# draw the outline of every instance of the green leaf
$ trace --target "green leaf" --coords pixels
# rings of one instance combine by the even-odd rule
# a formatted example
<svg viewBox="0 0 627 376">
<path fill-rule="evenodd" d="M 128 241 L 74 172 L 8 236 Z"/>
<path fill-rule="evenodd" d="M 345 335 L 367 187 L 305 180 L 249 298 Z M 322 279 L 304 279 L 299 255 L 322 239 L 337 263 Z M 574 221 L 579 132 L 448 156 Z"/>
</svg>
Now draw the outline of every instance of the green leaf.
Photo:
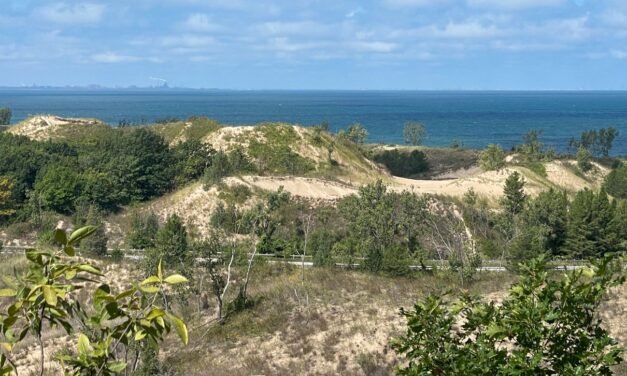
<svg viewBox="0 0 627 376">
<path fill-rule="evenodd" d="M 494 324 L 490 324 L 490 325 L 485 332 L 488 337 L 493 337 L 504 332 L 505 330 L 504 328 L 498 325 L 493 323 Z"/>
<path fill-rule="evenodd" d="M 160 282 L 160 279 L 156 276 L 151 276 L 145 279 L 145 280 L 141 282 L 141 285 L 143 285 Z"/>
<path fill-rule="evenodd" d="M 135 341 L 139 341 L 146 337 L 146 332 L 142 330 L 140 330 L 136 332 L 134 337 Z"/>
<path fill-rule="evenodd" d="M 80 228 L 73 232 L 68 240 L 67 244 L 70 245 L 78 243 L 81 240 L 89 236 L 95 232 L 97 228 L 94 226 L 87 226 Z"/>
<path fill-rule="evenodd" d="M 108 363 L 107 368 L 107 369 L 113 373 L 119 373 L 123 371 L 127 366 L 127 364 L 123 362 L 111 362 L 113 363 Z"/>
<path fill-rule="evenodd" d="M 174 326 L 183 344 L 187 345 L 188 343 L 188 333 L 186 325 L 181 319 L 174 315 L 167 315 Z"/>
<path fill-rule="evenodd" d="M 61 229 L 56 229 L 54 232 L 54 237 L 55 241 L 61 245 L 66 245 L 67 243 L 67 237 L 65 231 Z"/>
<path fill-rule="evenodd" d="M 66 254 L 71 257 L 74 257 L 76 253 L 74 247 L 67 245 L 66 247 L 65 245 L 63 249 Z"/>
<path fill-rule="evenodd" d="M 145 319 L 148 320 L 152 320 L 158 317 L 161 317 L 165 315 L 165 311 L 163 309 L 157 308 L 155 308 L 151 310 L 151 311 L 146 317 Z"/>
<path fill-rule="evenodd" d="M 91 265 L 87 264 L 83 264 L 78 266 L 78 269 L 92 274 L 99 275 L 103 275 L 99 269 Z"/>
<path fill-rule="evenodd" d="M 119 294 L 115 296 L 115 300 L 119 300 L 132 296 L 135 292 L 136 291 L 135 288 L 132 288 L 122 292 Z"/>
<path fill-rule="evenodd" d="M 49 285 L 44 285 L 42 287 L 44 298 L 47 304 L 51 306 L 56 306 L 57 304 L 57 296 L 53 288 Z"/>
<path fill-rule="evenodd" d="M 169 276 L 164 280 L 167 284 L 174 285 L 174 284 L 187 283 L 188 281 L 188 279 L 181 275 L 177 274 L 174 274 Z"/>
<path fill-rule="evenodd" d="M 156 293 L 160 291 L 160 288 L 155 286 L 140 286 L 141 291 L 145 292 L 146 293 Z"/>
<path fill-rule="evenodd" d="M 159 279 L 160 281 L 163 277 L 162 268 L 162 259 L 160 259 L 158 265 L 157 272 L 158 270 L 157 276 Z"/>
<path fill-rule="evenodd" d="M 91 345 L 89 339 L 85 334 L 81 333 L 79 334 L 78 343 L 78 350 L 79 354 L 84 355 L 91 351 Z"/>
<path fill-rule="evenodd" d="M 7 288 L 3 289 L 0 289 L 0 297 L 13 297 L 17 295 L 17 293 L 15 290 Z"/>
<path fill-rule="evenodd" d="M 65 277 L 67 280 L 71 280 L 74 279 L 77 273 L 78 272 L 74 269 L 70 269 L 65 272 Z"/>
</svg>

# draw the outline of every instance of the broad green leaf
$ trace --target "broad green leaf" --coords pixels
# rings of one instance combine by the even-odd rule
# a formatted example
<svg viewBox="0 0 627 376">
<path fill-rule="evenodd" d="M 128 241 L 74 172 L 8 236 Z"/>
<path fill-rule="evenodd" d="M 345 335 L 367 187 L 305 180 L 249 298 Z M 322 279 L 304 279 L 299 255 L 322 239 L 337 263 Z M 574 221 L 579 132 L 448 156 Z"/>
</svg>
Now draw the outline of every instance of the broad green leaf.
<svg viewBox="0 0 627 376">
<path fill-rule="evenodd" d="M 146 320 L 152 320 L 158 317 L 161 317 L 165 315 L 165 311 L 159 308 L 153 308 L 150 313 L 146 316 Z"/>
<path fill-rule="evenodd" d="M 187 345 L 188 343 L 188 333 L 186 325 L 181 319 L 174 315 L 167 315 L 174 326 L 183 344 Z"/>
<path fill-rule="evenodd" d="M 91 265 L 87 264 L 83 264 L 78 266 L 78 269 L 92 274 L 98 275 L 102 275 L 101 271 L 95 267 Z"/>
<path fill-rule="evenodd" d="M 127 366 L 127 364 L 123 362 L 111 362 L 113 363 L 108 363 L 107 368 L 107 369 L 113 373 L 119 373 L 123 371 Z"/>
<path fill-rule="evenodd" d="M 183 276 L 178 274 L 174 274 L 169 276 L 163 281 L 171 285 L 177 284 L 184 283 L 188 282 L 187 278 L 186 278 Z"/>
<path fill-rule="evenodd" d="M 139 341 L 146 337 L 146 332 L 142 330 L 140 330 L 136 332 L 134 337 L 135 341 Z"/>
<path fill-rule="evenodd" d="M 159 325 L 161 328 L 165 328 L 166 326 L 165 327 L 165 322 L 163 318 L 164 317 L 156 317 L 155 320 Z"/>
<path fill-rule="evenodd" d="M 12 297 L 16 296 L 17 292 L 15 290 L 7 288 L 3 289 L 0 289 L 0 297 Z"/>
<path fill-rule="evenodd" d="M 65 231 L 61 229 L 56 229 L 54 232 L 54 238 L 57 243 L 61 245 L 66 245 L 67 243 L 67 237 Z"/>
<path fill-rule="evenodd" d="M 115 296 L 116 301 L 117 300 L 120 300 L 131 296 L 136 292 L 135 288 L 133 288 L 122 292 L 119 294 Z"/>
<path fill-rule="evenodd" d="M 145 292 L 146 293 L 156 293 L 160 291 L 160 288 L 155 286 L 140 286 L 141 291 Z"/>
<path fill-rule="evenodd" d="M 65 245 L 63 249 L 66 254 L 71 257 L 74 257 L 76 253 L 74 247 L 70 245 L 67 245 L 66 247 Z"/>
<path fill-rule="evenodd" d="M 73 232 L 68 240 L 67 244 L 70 245 L 78 243 L 81 240 L 89 236 L 95 232 L 97 228 L 93 226 L 87 226 L 80 228 Z"/>
<path fill-rule="evenodd" d="M 143 285 L 160 282 L 160 279 L 156 276 L 151 276 L 145 279 L 145 280 L 141 282 L 141 285 Z"/>
<path fill-rule="evenodd" d="M 91 345 L 89 339 L 85 334 L 81 333 L 79 334 L 78 343 L 78 350 L 79 354 L 85 355 L 86 354 L 92 350 Z"/>
<path fill-rule="evenodd" d="M 70 269 L 65 272 L 65 277 L 67 280 L 71 280 L 74 279 L 77 273 L 78 272 L 74 269 Z"/>
<path fill-rule="evenodd" d="M 56 306 L 57 302 L 57 296 L 54 290 L 51 286 L 47 285 L 42 286 L 42 287 L 44 298 L 47 304 L 51 306 Z"/>
</svg>

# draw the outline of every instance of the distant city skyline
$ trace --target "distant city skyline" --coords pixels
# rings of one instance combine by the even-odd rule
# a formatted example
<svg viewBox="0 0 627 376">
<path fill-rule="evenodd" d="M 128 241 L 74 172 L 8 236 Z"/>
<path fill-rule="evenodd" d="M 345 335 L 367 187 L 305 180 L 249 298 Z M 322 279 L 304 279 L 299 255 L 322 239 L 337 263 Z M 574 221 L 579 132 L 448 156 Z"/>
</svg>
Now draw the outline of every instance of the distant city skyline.
<svg viewBox="0 0 627 376">
<path fill-rule="evenodd" d="M 248 90 L 280 89 L 391 90 L 627 90 L 627 0 L 376 0 L 356 1 L 302 0 L 136 0 L 132 2 L 93 0 L 89 1 L 9 0 L 4 2 L 0 22 L 0 86 L 68 86 L 143 87 L 167 85 L 173 87 Z"/>
</svg>

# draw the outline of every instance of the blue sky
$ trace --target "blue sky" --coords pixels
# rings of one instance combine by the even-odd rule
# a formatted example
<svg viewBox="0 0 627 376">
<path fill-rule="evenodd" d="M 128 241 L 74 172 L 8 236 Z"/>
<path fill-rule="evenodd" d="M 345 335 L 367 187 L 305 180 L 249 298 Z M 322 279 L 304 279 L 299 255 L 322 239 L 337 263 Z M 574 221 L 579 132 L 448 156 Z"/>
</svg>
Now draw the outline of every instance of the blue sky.
<svg viewBox="0 0 627 376">
<path fill-rule="evenodd" d="M 0 86 L 41 85 L 156 85 L 162 77 L 172 86 L 242 89 L 469 89 L 627 89 L 627 0 L 368 0 L 356 1 L 328 0 L 94 0 L 86 1 L 2 0 L 0 19 Z"/>
</svg>

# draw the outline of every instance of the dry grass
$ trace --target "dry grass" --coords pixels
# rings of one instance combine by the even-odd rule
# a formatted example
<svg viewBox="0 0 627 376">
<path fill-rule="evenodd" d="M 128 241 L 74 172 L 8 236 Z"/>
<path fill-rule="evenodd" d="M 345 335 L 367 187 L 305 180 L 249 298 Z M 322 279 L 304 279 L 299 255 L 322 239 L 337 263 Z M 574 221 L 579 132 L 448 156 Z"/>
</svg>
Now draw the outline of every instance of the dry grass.
<svg viewBox="0 0 627 376">
<path fill-rule="evenodd" d="M 276 265 L 265 265 L 259 270 L 250 294 L 258 299 L 253 308 L 234 315 L 224 324 L 191 331 L 190 346 L 172 353 L 165 360 L 183 375 L 204 375 L 210 369 L 214 375 L 246 375 L 255 374 L 290 375 L 299 374 L 322 375 L 387 375 L 398 362 L 397 356 L 388 348 L 389 339 L 403 332 L 405 323 L 397 310 L 402 306 L 408 307 L 428 292 L 456 286 L 455 280 L 447 277 L 419 274 L 412 278 L 391 278 L 356 272 L 331 269 L 306 269 L 303 288 L 300 269 Z M 471 288 L 473 292 L 488 294 L 499 290 L 513 279 L 509 274 L 485 274 Z"/>
</svg>

